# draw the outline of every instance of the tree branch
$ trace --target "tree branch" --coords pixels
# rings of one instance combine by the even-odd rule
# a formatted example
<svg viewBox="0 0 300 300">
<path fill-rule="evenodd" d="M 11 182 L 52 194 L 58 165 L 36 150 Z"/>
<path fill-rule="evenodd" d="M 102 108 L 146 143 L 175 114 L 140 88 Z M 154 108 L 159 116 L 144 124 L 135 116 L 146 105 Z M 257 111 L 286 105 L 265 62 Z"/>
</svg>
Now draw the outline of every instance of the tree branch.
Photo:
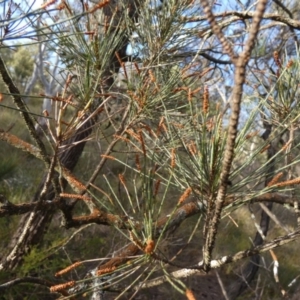
<svg viewBox="0 0 300 300">
<path fill-rule="evenodd" d="M 235 61 L 237 57 L 233 49 L 227 40 L 222 32 L 220 27 L 216 21 L 215 17 L 211 11 L 211 7 L 208 1 L 206 0 L 201 0 L 200 3 L 202 4 L 203 8 L 207 21 L 208 21 L 213 32 L 218 38 L 220 41 L 222 45 L 224 50 L 229 56 L 233 63 Z"/>
<path fill-rule="evenodd" d="M 232 23 L 236 21 L 238 21 L 242 19 L 250 19 L 254 18 L 255 14 L 255 12 L 251 12 L 247 11 L 247 12 L 230 11 L 228 12 L 223 12 L 218 14 L 214 14 L 215 19 L 216 18 L 223 18 L 231 16 L 235 17 L 230 19 L 229 19 L 223 22 L 226 22 L 227 26 Z M 269 13 L 267 13 L 262 16 L 262 20 L 271 20 L 275 21 L 280 22 L 294 29 L 300 30 L 300 21 L 281 15 Z M 207 17 L 205 16 L 200 16 L 196 17 L 182 17 L 183 20 L 187 22 L 194 22 L 205 21 Z"/>
<path fill-rule="evenodd" d="M 232 255 L 224 256 L 222 258 L 211 261 L 211 268 L 219 268 L 224 265 L 229 263 L 236 262 L 242 259 L 265 252 L 269 251 L 276 248 L 294 241 L 300 237 L 300 229 L 284 236 L 279 237 L 268 243 L 252 248 L 238 252 Z M 170 274 L 173 278 L 186 278 L 192 275 L 197 274 L 205 276 L 199 269 L 200 266 L 200 270 L 204 265 L 204 261 L 200 261 L 195 268 L 187 268 L 175 271 Z M 135 288 L 138 289 L 142 289 L 149 288 L 160 285 L 168 280 L 166 276 L 162 276 L 148 281 Z"/>
<path fill-rule="evenodd" d="M 47 155 L 46 149 L 43 143 L 39 137 L 35 129 L 33 120 L 32 119 L 30 115 L 27 111 L 27 108 L 23 100 L 17 87 L 16 87 L 9 74 L 3 60 L 1 56 L 0 57 L 0 73 L 8 89 L 11 94 L 15 104 L 18 107 L 28 129 L 31 136 L 34 140 L 37 146 L 38 146 L 38 150 L 40 153 L 42 159 L 46 164 L 47 168 L 50 164 L 50 161 Z"/>
<path fill-rule="evenodd" d="M 0 286 L 0 291 L 4 291 L 7 289 L 19 284 L 24 283 L 30 283 L 42 285 L 48 287 L 50 287 L 54 285 L 54 283 L 47 280 L 35 277 L 24 277 L 22 278 L 18 278 L 2 284 Z"/>
<path fill-rule="evenodd" d="M 211 254 L 213 249 L 224 202 L 226 195 L 227 184 L 234 155 L 235 143 L 237 132 L 237 127 L 239 122 L 239 118 L 241 106 L 241 102 L 243 93 L 243 87 L 246 77 L 246 67 L 250 57 L 250 54 L 254 46 L 255 40 L 258 33 L 260 23 L 266 7 L 267 0 L 260 0 L 257 5 L 253 20 L 253 22 L 249 36 L 244 50 L 235 61 L 235 65 L 234 86 L 232 95 L 231 110 L 231 114 L 229 122 L 227 139 L 220 179 L 220 183 L 215 204 L 215 207 L 212 218 L 208 220 L 206 224 L 207 230 L 205 238 L 205 243 L 203 248 L 204 270 L 209 272 L 210 266 Z M 205 10 L 208 14 L 207 17 L 211 18 L 210 8 L 206 5 Z M 229 50 L 225 48 L 224 50 L 228 52 Z"/>
</svg>

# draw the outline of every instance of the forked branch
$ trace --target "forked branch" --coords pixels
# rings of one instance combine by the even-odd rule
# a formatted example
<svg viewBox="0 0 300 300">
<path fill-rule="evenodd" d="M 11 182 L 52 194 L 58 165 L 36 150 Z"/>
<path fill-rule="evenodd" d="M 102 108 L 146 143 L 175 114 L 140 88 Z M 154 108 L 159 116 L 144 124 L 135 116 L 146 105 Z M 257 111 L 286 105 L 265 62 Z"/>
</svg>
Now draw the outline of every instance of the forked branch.
<svg viewBox="0 0 300 300">
<path fill-rule="evenodd" d="M 218 229 L 224 201 L 225 201 L 227 185 L 234 155 L 235 143 L 240 114 L 243 91 L 243 87 L 246 77 L 246 69 L 250 56 L 252 50 L 254 46 L 255 40 L 259 30 L 260 23 L 266 7 L 267 0 L 260 0 L 257 5 L 249 37 L 246 43 L 244 50 L 234 62 L 235 66 L 234 85 L 231 103 L 231 114 L 229 122 L 227 139 L 220 179 L 220 183 L 215 204 L 215 208 L 211 219 L 207 220 L 206 226 L 208 228 L 203 249 L 203 260 L 204 262 L 203 267 L 205 271 L 209 271 L 210 267 L 211 255 L 214 245 L 215 239 Z M 212 13 L 208 2 L 204 0 L 205 1 L 201 1 L 209 21 L 212 25 L 212 29 L 218 37 L 220 36 L 222 44 L 226 53 L 232 54 L 226 43 L 223 36 L 221 36 L 219 31 Z"/>
</svg>

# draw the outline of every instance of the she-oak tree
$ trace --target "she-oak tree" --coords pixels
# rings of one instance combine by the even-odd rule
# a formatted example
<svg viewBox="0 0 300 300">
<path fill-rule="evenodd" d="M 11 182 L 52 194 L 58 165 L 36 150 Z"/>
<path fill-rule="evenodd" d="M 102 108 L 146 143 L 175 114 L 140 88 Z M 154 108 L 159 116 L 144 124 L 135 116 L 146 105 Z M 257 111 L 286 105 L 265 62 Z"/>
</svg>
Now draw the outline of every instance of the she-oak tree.
<svg viewBox="0 0 300 300">
<path fill-rule="evenodd" d="M 87 1 L 49 1 L 37 9 L 25 9 L 12 1 L 4 1 L 1 24 L 1 48 L 13 48 L 12 42 L 24 36 L 47 51 L 60 57 L 60 72 L 46 73 L 41 54 L 34 68 L 41 80 L 54 73 L 58 94 L 23 95 L 14 81 L 4 60 L 0 57 L 0 72 L 7 91 L 1 91 L 2 106 L 1 113 L 18 117 L 13 127 L 1 122 L 0 134 L 1 144 L 12 152 L 24 150 L 33 167 L 43 168 L 44 175 L 32 195 L 25 194 L 17 204 L 12 190 L 1 195 L 0 217 L 8 219 L 21 214 L 7 245 L 3 247 L 0 268 L 3 275 L 0 287 L 8 297 L 30 294 L 38 299 L 41 291 L 44 299 L 65 299 L 87 295 L 94 299 L 133 299 L 172 296 L 193 299 L 235 299 L 243 292 L 250 297 L 269 297 L 271 293 L 284 297 L 298 296 L 282 284 L 278 275 L 278 260 L 274 249 L 300 238 L 297 164 L 300 158 L 298 152 L 298 116 L 299 54 L 298 50 L 299 10 L 296 3 L 290 3 L 290 7 L 279 1 L 236 2 L 232 11 L 224 4 L 207 1 L 170 1 L 106 0 L 95 3 Z M 274 274 L 265 281 L 254 280 L 267 263 L 259 255 L 268 251 L 272 255 Z M 222 242 L 237 232 L 243 240 L 250 237 L 245 225 L 257 232 L 250 243 L 229 242 L 225 251 Z M 30 102 L 34 97 L 47 98 L 53 103 L 51 109 L 38 113 Z M 91 260 L 84 252 L 76 256 L 76 249 L 83 244 L 89 249 L 96 234 L 99 253 L 93 251 Z M 275 204 L 296 218 L 293 225 L 281 219 L 273 208 Z M 55 263 L 56 273 L 44 271 L 32 271 Z M 14 128 L 24 124 L 28 134 L 22 138 Z M 21 288 L 24 283 L 29 287 L 41 286 L 40 290 Z M 173 291 L 160 289 L 167 281 Z M 237 224 L 236 231 L 227 229 L 229 224 Z M 58 258 L 63 255 L 69 258 L 61 262 Z M 215 286 L 211 287 L 206 279 L 213 280 Z M 0 154 L 7 157 L 11 154 L 7 151 Z M 240 215 L 247 216 L 247 220 L 238 219 Z M 250 258 L 246 264 L 242 264 L 243 258 Z M 271 226 L 272 237 L 266 236 Z"/>
</svg>

